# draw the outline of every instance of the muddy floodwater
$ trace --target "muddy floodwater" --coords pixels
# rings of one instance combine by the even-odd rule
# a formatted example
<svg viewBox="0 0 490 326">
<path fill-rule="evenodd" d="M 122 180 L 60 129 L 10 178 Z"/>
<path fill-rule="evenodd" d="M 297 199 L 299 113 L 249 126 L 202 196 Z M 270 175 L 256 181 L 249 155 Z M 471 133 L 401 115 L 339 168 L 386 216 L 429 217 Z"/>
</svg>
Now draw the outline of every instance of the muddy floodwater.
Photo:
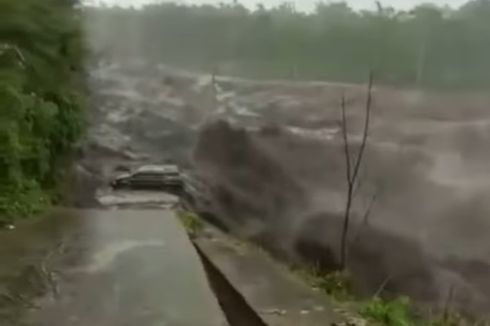
<svg viewBox="0 0 490 326">
<path fill-rule="evenodd" d="M 59 210 L 42 219 L 18 227 L 14 232 L 0 232 L 0 325 L 55 326 L 78 325 L 197 325 L 226 325 L 225 320 L 214 296 L 208 285 L 201 263 L 185 232 L 171 211 L 159 210 L 98 210 Z"/>
<path fill-rule="evenodd" d="M 97 66 L 91 72 L 90 125 L 86 146 L 79 164 L 85 175 L 107 183 L 115 173 L 145 164 L 176 163 L 199 181 L 189 188 L 202 204 L 201 208 L 216 224 L 240 237 L 258 242 L 279 256 L 302 263 L 319 263 L 330 269 L 337 259 L 342 215 L 345 206 L 346 170 L 342 135 L 339 128 L 341 96 L 346 95 L 348 132 L 352 153 L 358 148 L 364 119 L 365 86 L 330 83 L 287 81 L 259 81 L 191 72 L 164 65 L 147 65 L 135 62 L 114 63 Z M 488 242 L 489 220 L 490 160 L 487 149 L 490 138 L 489 95 L 483 92 L 442 92 L 400 89 L 375 85 L 368 145 L 360 173 L 361 182 L 353 208 L 350 269 L 360 294 L 370 296 L 388 279 L 384 292 L 388 295 L 407 295 L 426 309 L 441 308 L 447 299 L 449 289 L 454 288 L 453 307 L 478 316 L 490 312 L 490 246 Z M 96 188 L 100 202 L 118 205 L 128 199 Z M 374 202 L 368 219 L 363 216 L 372 202 Z"/>
</svg>

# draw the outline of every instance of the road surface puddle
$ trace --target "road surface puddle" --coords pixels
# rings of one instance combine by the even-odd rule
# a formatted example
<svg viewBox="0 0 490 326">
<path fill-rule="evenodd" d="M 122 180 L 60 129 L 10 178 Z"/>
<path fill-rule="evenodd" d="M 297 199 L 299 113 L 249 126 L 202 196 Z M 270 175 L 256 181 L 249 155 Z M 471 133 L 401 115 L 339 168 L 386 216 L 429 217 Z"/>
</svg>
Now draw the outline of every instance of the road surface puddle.
<svg viewBox="0 0 490 326">
<path fill-rule="evenodd" d="M 160 247 L 165 246 L 165 242 L 161 241 L 152 240 L 148 241 L 128 241 L 130 240 L 111 244 L 99 251 L 94 254 L 92 261 L 88 266 L 83 268 L 83 271 L 90 273 L 94 273 L 102 271 L 107 270 L 112 266 L 118 256 L 129 251 L 133 250 L 137 248 Z"/>
</svg>

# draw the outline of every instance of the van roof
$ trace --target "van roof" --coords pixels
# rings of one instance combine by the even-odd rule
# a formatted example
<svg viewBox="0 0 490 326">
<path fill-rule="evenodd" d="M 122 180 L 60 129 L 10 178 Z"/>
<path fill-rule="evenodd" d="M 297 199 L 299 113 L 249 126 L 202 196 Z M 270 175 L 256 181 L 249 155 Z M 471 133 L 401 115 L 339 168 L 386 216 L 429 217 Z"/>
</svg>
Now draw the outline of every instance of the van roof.
<svg viewBox="0 0 490 326">
<path fill-rule="evenodd" d="M 135 172 L 140 173 L 163 173 L 161 174 L 170 173 L 178 173 L 180 172 L 178 166 L 174 165 L 146 165 L 138 168 L 137 168 Z"/>
</svg>

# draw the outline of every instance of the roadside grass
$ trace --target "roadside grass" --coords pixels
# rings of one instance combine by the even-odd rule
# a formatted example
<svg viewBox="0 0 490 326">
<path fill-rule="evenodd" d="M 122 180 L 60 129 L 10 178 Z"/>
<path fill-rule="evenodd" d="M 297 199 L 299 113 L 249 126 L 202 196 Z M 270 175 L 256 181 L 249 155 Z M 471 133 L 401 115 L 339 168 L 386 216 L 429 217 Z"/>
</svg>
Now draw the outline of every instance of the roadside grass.
<svg viewBox="0 0 490 326">
<path fill-rule="evenodd" d="M 292 266 L 292 271 L 312 286 L 313 288 L 321 290 L 323 293 L 327 294 L 337 301 L 342 302 L 351 301 L 354 299 L 350 275 L 346 272 L 338 271 L 329 273 L 325 273 L 315 266 L 306 267 L 300 266 Z"/>
<path fill-rule="evenodd" d="M 46 210 L 50 206 L 51 200 L 48 194 L 32 183 L 28 186 L 15 188 L 16 189 L 10 189 L 0 188 L 0 225 L 13 223 L 24 217 L 32 216 Z"/>
<path fill-rule="evenodd" d="M 488 322 L 479 323 L 468 319 L 456 312 L 450 311 L 424 318 L 417 314 L 415 309 L 409 298 L 405 297 L 400 297 L 392 300 L 388 300 L 376 297 L 363 304 L 359 312 L 362 317 L 367 319 L 372 325 L 387 326 L 459 326 L 482 325 L 488 325 Z"/>
<path fill-rule="evenodd" d="M 424 325 L 417 320 L 413 313 L 412 307 L 409 299 L 404 297 L 391 300 L 387 300 L 377 297 L 375 297 L 370 300 L 362 304 L 359 312 L 362 317 L 368 320 L 370 324 L 384 326 L 407 326 Z"/>
<path fill-rule="evenodd" d="M 332 298 L 339 304 L 345 304 L 350 312 L 348 315 L 356 313 L 359 318 L 354 318 L 357 322 L 347 324 L 354 326 L 362 325 L 375 326 L 459 326 L 482 325 L 490 325 L 487 323 L 476 323 L 469 320 L 456 312 L 448 311 L 444 313 L 431 315 L 428 317 L 423 317 L 408 297 L 400 297 L 392 299 L 386 299 L 379 296 L 374 296 L 366 301 L 360 301 L 354 294 L 351 278 L 348 272 L 342 271 L 336 271 L 328 273 L 323 272 L 318 268 L 314 266 L 307 267 L 295 265 L 290 269 L 313 288 L 318 289 Z"/>
<path fill-rule="evenodd" d="M 194 213 L 189 211 L 183 210 L 178 210 L 177 212 L 177 216 L 186 230 L 190 237 L 194 237 L 204 228 L 204 224 L 200 218 Z"/>
</svg>

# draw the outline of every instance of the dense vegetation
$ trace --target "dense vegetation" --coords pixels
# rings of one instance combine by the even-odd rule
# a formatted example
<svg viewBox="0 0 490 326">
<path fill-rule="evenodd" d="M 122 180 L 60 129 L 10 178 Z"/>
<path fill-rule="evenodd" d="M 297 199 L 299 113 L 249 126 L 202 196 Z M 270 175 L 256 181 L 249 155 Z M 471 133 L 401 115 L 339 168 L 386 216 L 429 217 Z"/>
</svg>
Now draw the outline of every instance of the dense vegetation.
<svg viewBox="0 0 490 326">
<path fill-rule="evenodd" d="M 68 154 L 81 134 L 83 124 L 79 92 L 81 83 L 80 78 L 82 51 L 80 20 L 75 8 L 75 0 L 0 0 L 0 222 L 17 217 L 26 216 L 36 211 L 54 199 L 57 180 L 59 179 L 63 160 Z"/>
<path fill-rule="evenodd" d="M 218 65 L 226 73 L 244 74 L 267 77 L 295 77 L 303 79 L 320 79 L 353 82 L 365 80 L 368 68 L 377 72 L 377 81 L 398 85 L 419 86 L 459 87 L 490 86 L 490 66 L 487 61 L 490 56 L 490 0 L 473 0 L 458 9 L 440 8 L 428 5 L 419 6 L 408 12 L 404 12 L 378 5 L 378 10 L 357 12 L 344 3 L 319 3 L 315 12 L 307 14 L 296 11 L 294 7 L 287 3 L 271 10 L 259 6 L 251 12 L 237 2 L 224 4 L 218 7 L 208 5 L 196 6 L 169 3 L 150 5 L 141 10 L 116 8 L 89 10 L 91 19 L 89 26 L 96 46 L 102 51 L 115 55 L 131 56 L 144 54 L 145 58 L 160 62 L 194 66 L 209 71 Z"/>
</svg>

